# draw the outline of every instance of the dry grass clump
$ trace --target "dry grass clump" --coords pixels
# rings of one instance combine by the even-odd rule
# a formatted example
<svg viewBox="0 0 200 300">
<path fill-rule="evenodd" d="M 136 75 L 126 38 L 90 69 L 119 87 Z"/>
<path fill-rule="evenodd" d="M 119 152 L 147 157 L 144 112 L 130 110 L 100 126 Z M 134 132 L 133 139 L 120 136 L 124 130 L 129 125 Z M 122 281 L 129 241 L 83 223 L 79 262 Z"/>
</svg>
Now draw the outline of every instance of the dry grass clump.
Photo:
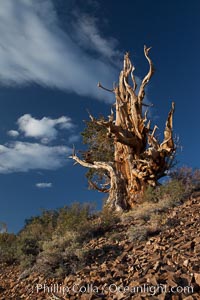
<svg viewBox="0 0 200 300">
<path fill-rule="evenodd" d="M 133 224 L 128 231 L 128 236 L 131 241 L 140 241 L 145 240 L 149 237 L 156 234 L 160 232 L 165 225 L 169 225 L 173 223 L 168 222 L 167 216 L 167 212 L 170 208 L 181 204 L 185 197 L 185 191 L 184 186 L 182 182 L 174 179 L 167 182 L 163 185 L 155 188 L 149 187 L 146 191 L 144 195 L 143 200 L 141 204 L 136 206 L 135 209 L 129 212 L 122 215 L 122 221 L 128 223 L 128 222 Z"/>
<path fill-rule="evenodd" d="M 131 226 L 128 231 L 128 237 L 130 241 L 143 241 L 148 239 L 148 238 L 157 234 L 162 230 L 162 227 L 165 221 L 164 222 L 163 216 L 157 214 L 157 213 L 153 213 L 149 215 L 149 218 L 147 222 L 142 222 L 136 223 L 136 224 Z"/>
<path fill-rule="evenodd" d="M 130 241 L 143 241 L 147 239 L 148 235 L 148 226 L 142 225 L 144 226 L 138 225 L 134 225 L 136 226 L 131 226 L 129 230 L 128 231 L 128 236 Z"/>
<path fill-rule="evenodd" d="M 143 196 L 142 203 L 136 206 L 135 209 L 123 214 L 122 217 L 123 220 L 137 220 L 150 221 L 152 214 L 164 213 L 171 207 L 179 205 L 182 201 L 184 197 L 185 193 L 184 187 L 182 183 L 176 180 L 170 180 L 170 181 L 161 186 L 155 187 L 148 187 Z"/>
</svg>

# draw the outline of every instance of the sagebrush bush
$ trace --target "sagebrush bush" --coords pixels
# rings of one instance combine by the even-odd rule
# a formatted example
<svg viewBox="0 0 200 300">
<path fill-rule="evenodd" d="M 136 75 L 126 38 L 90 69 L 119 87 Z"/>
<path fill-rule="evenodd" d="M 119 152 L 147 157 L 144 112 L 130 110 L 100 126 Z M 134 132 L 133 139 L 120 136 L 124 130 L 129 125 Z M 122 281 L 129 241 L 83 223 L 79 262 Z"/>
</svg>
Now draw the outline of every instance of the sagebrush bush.
<svg viewBox="0 0 200 300">
<path fill-rule="evenodd" d="M 70 207 L 66 206 L 62 208 L 58 211 L 58 216 L 57 221 L 56 232 L 59 234 L 63 234 L 67 231 L 73 230 L 74 231 L 80 231 L 83 224 L 85 224 L 91 215 L 91 209 L 92 211 L 91 205 L 87 204 L 73 203 Z"/>
<path fill-rule="evenodd" d="M 24 228 L 20 231 L 19 236 L 22 237 L 30 237 L 39 240 L 44 240 L 50 238 L 57 225 L 58 214 L 59 213 L 55 210 L 46 211 L 48 210 L 43 210 L 41 216 L 33 217 L 29 219 L 25 220 L 25 224 Z"/>
<path fill-rule="evenodd" d="M 122 232 L 114 232 L 109 235 L 109 239 L 110 241 L 115 243 L 115 242 L 119 243 L 118 242 L 124 239 L 124 233 Z"/>
<path fill-rule="evenodd" d="M 169 203 L 169 207 L 177 205 L 181 203 L 181 202 L 184 198 L 185 194 L 185 190 L 184 186 L 182 182 L 175 179 L 173 179 L 160 186 L 155 187 L 151 187 L 149 186 L 144 193 L 143 200 L 145 202 L 157 203 L 163 201 L 168 201 Z"/>
<path fill-rule="evenodd" d="M 129 239 L 131 242 L 134 241 L 143 241 L 147 239 L 148 235 L 148 226 L 134 225 L 133 227 L 132 225 L 128 231 L 128 235 Z"/>
<path fill-rule="evenodd" d="M 100 214 L 101 222 L 102 226 L 107 230 L 117 223 L 120 220 L 119 215 L 118 213 L 112 211 L 108 208 L 105 206 L 102 210 Z"/>
<path fill-rule="evenodd" d="M 32 267 L 36 260 L 36 258 L 40 251 L 39 240 L 32 236 L 28 237 L 24 236 L 18 236 L 17 240 L 16 251 L 19 262 L 20 260 L 20 265 L 22 268 L 23 269 Z"/>
<path fill-rule="evenodd" d="M 0 233 L 0 260 L 1 264 L 3 262 L 10 264 L 11 264 L 19 259 L 18 258 L 16 254 L 17 241 L 17 237 L 16 235 L 11 233 L 11 234 L 4 232 L 6 233 Z"/>
<path fill-rule="evenodd" d="M 174 179 L 164 183 L 162 186 L 154 187 L 148 187 L 144 194 L 143 200 L 141 204 L 136 206 L 135 209 L 129 212 L 122 215 L 122 219 L 126 222 L 136 222 L 136 225 L 132 226 L 128 234 L 131 240 L 144 240 L 149 236 L 160 231 L 162 227 L 167 222 L 166 218 L 167 212 L 170 208 L 180 204 L 183 200 L 185 196 L 185 192 L 184 188 L 183 183 L 178 181 Z M 141 237 L 138 236 L 141 234 Z"/>
<path fill-rule="evenodd" d="M 55 274 L 60 275 L 65 274 L 65 275 L 70 273 L 80 266 L 83 253 L 82 246 L 78 241 L 78 234 L 73 231 L 67 231 L 64 235 L 60 236 L 56 235 L 53 235 L 51 240 L 42 242 L 42 250 L 39 254 L 35 266 L 36 270 L 49 275 Z"/>
<path fill-rule="evenodd" d="M 163 218 L 163 215 L 158 213 L 152 213 L 150 217 L 150 218 L 149 222 L 150 226 L 157 228 L 161 227 L 164 223 L 165 225 L 165 218 Z"/>
<path fill-rule="evenodd" d="M 70 272 L 82 264 L 81 260 L 84 252 L 83 249 L 83 243 L 92 238 L 96 229 L 96 225 L 92 221 L 92 206 L 88 204 L 73 203 L 70 207 L 66 206 L 55 211 L 43 211 L 42 215 L 38 217 L 33 217 L 26 221 L 25 226 L 18 235 L 16 241 L 15 251 L 22 268 L 30 268 L 34 266 L 35 269 L 49 275 L 57 274 L 61 275 L 61 273 L 65 274 Z"/>
<path fill-rule="evenodd" d="M 25 225 L 23 229 L 19 233 L 17 237 L 16 252 L 17 257 L 19 262 L 22 269 L 29 268 L 33 266 L 36 260 L 37 256 L 41 250 L 41 242 L 45 241 L 50 239 L 56 227 L 57 219 L 58 215 L 57 211 L 49 211 L 43 210 L 41 216 L 33 217 L 25 221 Z"/>
<path fill-rule="evenodd" d="M 184 167 L 178 168 L 170 172 L 170 177 L 173 179 L 177 180 L 177 181 L 182 183 L 184 187 L 185 191 L 185 192 L 190 193 L 195 190 L 196 190 L 200 189 L 200 169 L 195 169 L 185 166 Z"/>
</svg>

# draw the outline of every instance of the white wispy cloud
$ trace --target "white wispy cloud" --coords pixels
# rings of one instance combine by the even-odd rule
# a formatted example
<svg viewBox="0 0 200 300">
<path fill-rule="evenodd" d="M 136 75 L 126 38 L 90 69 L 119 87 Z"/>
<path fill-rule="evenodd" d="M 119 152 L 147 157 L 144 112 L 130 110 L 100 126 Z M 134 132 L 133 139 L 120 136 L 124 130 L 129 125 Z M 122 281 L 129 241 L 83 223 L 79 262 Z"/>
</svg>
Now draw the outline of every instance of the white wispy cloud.
<svg viewBox="0 0 200 300">
<path fill-rule="evenodd" d="M 52 183 L 47 182 L 49 183 L 46 182 L 42 182 L 40 183 L 36 183 L 35 187 L 36 186 L 38 188 L 43 188 L 41 189 L 46 188 L 51 188 L 52 187 Z"/>
<path fill-rule="evenodd" d="M 17 120 L 18 127 L 19 125 L 19 131 L 21 131 L 25 136 L 26 137 L 30 137 L 40 139 L 45 143 L 52 140 L 56 138 L 58 134 L 58 129 L 72 129 L 74 126 L 70 117 L 62 116 L 56 119 L 53 119 L 49 117 L 44 117 L 41 119 L 37 119 L 33 117 L 29 114 L 26 114 L 22 116 Z"/>
<path fill-rule="evenodd" d="M 0 145 L 0 173 L 25 172 L 32 170 L 41 170 L 39 169 L 48 170 L 54 170 L 59 168 L 65 165 L 67 156 L 71 151 L 70 147 L 64 146 L 49 146 L 36 143 L 32 143 L 22 142 L 16 141 L 18 142 L 11 143 L 7 145 Z"/>
<path fill-rule="evenodd" d="M 118 44 L 117 40 L 111 37 L 112 38 L 105 39 L 99 29 L 97 25 L 97 18 L 84 14 L 80 15 L 80 11 L 74 14 L 77 18 L 76 22 L 72 23 L 74 31 L 73 34 L 78 44 L 88 50 L 92 50 L 98 52 L 102 57 L 109 58 L 107 59 L 115 64 L 119 65 L 119 64 L 118 60 L 121 55 L 121 54 L 117 49 L 117 44 Z"/>
<path fill-rule="evenodd" d="M 7 133 L 9 136 L 14 137 L 14 138 L 19 136 L 19 132 L 15 130 L 9 130 Z"/>
<path fill-rule="evenodd" d="M 101 81 L 105 86 L 112 87 L 113 81 L 117 80 L 118 72 L 112 64 L 96 56 L 92 56 L 80 46 L 88 44 L 95 51 L 105 57 L 112 59 L 117 52 L 113 48 L 114 43 L 111 38 L 108 41 L 101 36 L 100 33 L 93 23 L 85 18 L 80 20 L 82 28 L 79 34 L 81 37 L 81 45 L 72 40 L 71 35 L 67 31 L 63 31 L 57 19 L 51 0 L 21 0 L 15 1 L 11 0 L 1 1 L 0 18 L 0 34 L 1 38 L 0 45 L 0 83 L 4 85 L 20 85 L 35 82 L 44 86 L 62 89 L 82 95 L 99 98 L 105 101 L 110 101 L 109 94 L 104 93 L 96 87 L 98 81 Z M 71 30 L 71 25 L 68 30 Z"/>
</svg>

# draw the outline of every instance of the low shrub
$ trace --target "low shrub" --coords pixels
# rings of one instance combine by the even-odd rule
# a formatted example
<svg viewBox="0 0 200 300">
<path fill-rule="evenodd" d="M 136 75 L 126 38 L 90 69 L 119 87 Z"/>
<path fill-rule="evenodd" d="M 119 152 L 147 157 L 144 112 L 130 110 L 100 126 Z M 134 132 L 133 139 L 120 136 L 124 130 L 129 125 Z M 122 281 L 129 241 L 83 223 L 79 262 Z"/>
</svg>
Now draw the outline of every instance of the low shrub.
<svg viewBox="0 0 200 300">
<path fill-rule="evenodd" d="M 80 266 L 83 253 L 82 246 L 77 240 L 77 233 L 68 231 L 65 235 L 59 236 L 57 235 L 53 235 L 51 240 L 42 242 L 42 250 L 39 254 L 36 261 L 35 268 L 36 270 L 46 274 L 47 275 L 52 275 L 52 274 L 61 276 L 62 275 L 66 275 L 73 272 Z"/>
<path fill-rule="evenodd" d="M 134 241 L 143 241 L 147 239 L 148 235 L 148 226 L 134 225 L 135 226 L 131 226 L 128 231 L 128 235 L 129 239 L 131 242 Z"/>
<path fill-rule="evenodd" d="M 70 206 L 71 207 L 66 206 L 60 209 L 59 208 L 58 214 L 56 230 L 55 230 L 57 234 L 64 234 L 68 231 L 74 231 L 78 232 L 81 231 L 82 226 L 87 222 L 91 215 L 92 207 L 90 204 L 85 204 L 75 203 Z"/>
<path fill-rule="evenodd" d="M 0 262 L 2 263 L 12 264 L 12 263 L 17 261 L 18 259 L 17 255 L 16 254 L 17 241 L 17 237 L 15 234 L 11 234 L 4 232 L 6 233 L 0 233 Z"/>
<path fill-rule="evenodd" d="M 171 180 L 169 180 L 169 181 L 160 186 L 154 187 L 148 187 L 145 192 L 144 195 L 143 200 L 144 202 L 159 203 L 162 201 L 168 201 L 169 207 L 174 206 L 175 206 L 181 203 L 185 196 L 185 190 L 184 186 L 182 182 L 175 179 Z"/>
<path fill-rule="evenodd" d="M 195 169 L 185 166 L 184 167 L 178 168 L 170 172 L 170 176 L 173 180 L 177 180 L 177 181 L 182 183 L 183 185 L 185 190 L 188 194 L 195 190 L 200 190 L 200 169 Z"/>
<path fill-rule="evenodd" d="M 16 252 L 18 257 L 19 262 L 20 260 L 20 265 L 22 268 L 23 269 L 32 267 L 36 260 L 36 258 L 40 251 L 39 240 L 31 236 L 30 237 L 22 236 L 18 236 L 16 248 Z"/>
</svg>

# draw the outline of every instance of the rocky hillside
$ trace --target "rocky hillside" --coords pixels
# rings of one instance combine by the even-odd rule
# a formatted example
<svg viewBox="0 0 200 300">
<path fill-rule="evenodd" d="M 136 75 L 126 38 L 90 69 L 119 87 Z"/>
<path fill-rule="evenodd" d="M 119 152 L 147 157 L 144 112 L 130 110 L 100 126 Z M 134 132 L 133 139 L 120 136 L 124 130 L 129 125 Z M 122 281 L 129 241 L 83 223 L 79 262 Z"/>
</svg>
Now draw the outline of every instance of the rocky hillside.
<svg viewBox="0 0 200 300">
<path fill-rule="evenodd" d="M 182 299 L 200 299 L 200 193 L 196 192 L 183 204 L 174 208 L 169 209 L 167 213 L 167 220 L 163 228 L 155 228 L 149 231 L 147 240 L 140 238 L 138 240 L 130 238 L 130 228 L 135 226 L 139 229 L 137 218 L 132 218 L 130 215 L 124 216 L 122 221 L 113 226 L 108 233 L 103 236 L 94 238 L 85 244 L 84 249 L 87 253 L 86 259 L 86 263 L 70 274 L 61 278 L 47 278 L 43 275 L 39 274 L 35 271 L 31 273 L 27 271 L 21 272 L 19 267 L 14 265 L 10 266 L 1 265 L 0 270 L 0 300 L 19 299 L 31 299 L 35 300 L 52 299 L 121 299 L 171 299 L 175 300 Z M 72 270 L 74 266 L 70 266 Z"/>
</svg>

